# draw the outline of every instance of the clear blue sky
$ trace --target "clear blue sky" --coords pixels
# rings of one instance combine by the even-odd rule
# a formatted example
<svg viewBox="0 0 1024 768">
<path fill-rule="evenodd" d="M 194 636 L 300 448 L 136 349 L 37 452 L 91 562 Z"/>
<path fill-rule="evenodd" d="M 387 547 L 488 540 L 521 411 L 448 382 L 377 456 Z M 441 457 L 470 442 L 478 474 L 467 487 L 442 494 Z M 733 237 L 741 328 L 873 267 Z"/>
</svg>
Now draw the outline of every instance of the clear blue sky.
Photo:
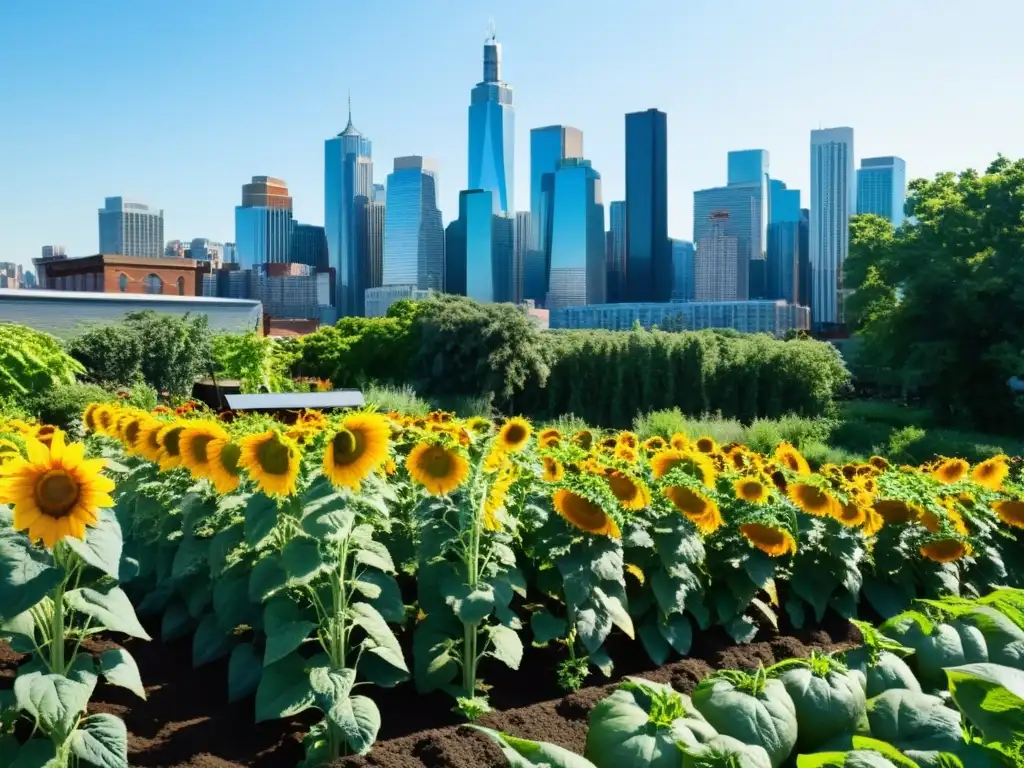
<svg viewBox="0 0 1024 768">
<path fill-rule="evenodd" d="M 1024 1 L 1012 0 L 495 0 L 138 0 L 0 0 L 0 260 L 29 261 L 44 243 L 64 243 L 73 256 L 97 251 L 97 210 L 106 195 L 140 198 L 165 210 L 167 239 L 201 237 L 233 241 L 233 210 L 250 175 L 272 174 L 288 181 L 299 220 L 323 224 L 323 141 L 345 127 L 347 90 L 351 89 L 356 126 L 373 140 L 376 181 L 384 181 L 395 155 L 422 154 L 438 159 L 444 221 L 457 214 L 457 191 L 466 185 L 467 106 L 471 87 L 481 78 L 481 49 L 490 15 L 503 45 L 503 76 L 516 90 L 516 208 L 528 208 L 529 128 L 561 122 L 583 129 L 585 153 L 602 175 L 605 203 L 624 195 L 624 112 L 657 107 L 668 113 L 670 235 L 689 239 L 692 232 L 692 190 L 724 183 L 728 149 L 764 148 L 770 151 L 772 176 L 808 192 L 810 129 L 820 126 L 852 125 L 857 157 L 897 153 L 906 159 L 910 177 L 985 165 L 998 153 L 1024 156 L 1024 101 L 1020 100 L 1024 55 L 1015 37 L 1024 26 Z"/>
</svg>

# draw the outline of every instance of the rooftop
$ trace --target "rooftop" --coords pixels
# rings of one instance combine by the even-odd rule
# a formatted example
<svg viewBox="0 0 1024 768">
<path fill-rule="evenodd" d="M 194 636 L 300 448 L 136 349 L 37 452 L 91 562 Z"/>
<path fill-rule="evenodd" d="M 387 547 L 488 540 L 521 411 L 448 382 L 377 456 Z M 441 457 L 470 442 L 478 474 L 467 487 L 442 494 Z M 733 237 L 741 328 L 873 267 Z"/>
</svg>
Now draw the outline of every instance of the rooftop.
<svg viewBox="0 0 1024 768">
<path fill-rule="evenodd" d="M 123 302 L 195 304 L 213 306 L 255 307 L 260 305 L 260 301 L 252 300 L 197 296 L 179 296 L 159 294 L 139 294 L 52 290 L 46 289 L 0 289 L 0 301 L 9 300 L 28 300 L 49 301 L 62 300 L 84 302 Z"/>
</svg>

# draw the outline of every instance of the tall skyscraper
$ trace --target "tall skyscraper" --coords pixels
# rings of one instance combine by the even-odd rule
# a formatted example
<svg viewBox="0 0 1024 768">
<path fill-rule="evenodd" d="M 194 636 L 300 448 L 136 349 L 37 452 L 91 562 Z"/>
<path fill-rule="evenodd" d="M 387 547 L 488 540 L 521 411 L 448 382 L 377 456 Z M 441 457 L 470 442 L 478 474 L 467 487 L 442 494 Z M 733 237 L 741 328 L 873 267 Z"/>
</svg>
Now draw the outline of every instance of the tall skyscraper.
<svg viewBox="0 0 1024 768">
<path fill-rule="evenodd" d="M 695 301 L 737 301 L 737 274 L 739 238 L 728 233 L 731 229 L 729 222 L 730 215 L 728 211 L 716 211 L 710 214 L 710 221 L 696 247 L 694 272 L 695 294 Z"/>
<path fill-rule="evenodd" d="M 161 258 L 164 253 L 164 215 L 162 211 L 140 202 L 128 200 L 122 197 L 106 197 L 105 206 L 98 211 L 99 234 L 99 252 L 105 254 Z"/>
<path fill-rule="evenodd" d="M 849 245 L 849 220 L 854 211 L 856 179 L 854 172 L 854 131 L 849 126 L 811 131 L 811 189 L 809 239 L 812 292 L 811 308 L 813 326 L 842 323 L 843 268 Z"/>
<path fill-rule="evenodd" d="M 372 191 L 372 200 L 375 202 L 386 202 L 386 188 L 384 184 L 374 183 Z"/>
<path fill-rule="evenodd" d="M 612 201 L 609 205 L 609 227 L 607 245 L 607 262 L 606 266 L 607 276 L 606 284 L 607 290 L 607 303 L 619 303 L 626 300 L 627 239 L 626 234 L 627 224 L 626 201 Z"/>
<path fill-rule="evenodd" d="M 361 228 L 361 236 L 360 251 L 363 256 L 362 261 L 366 271 L 363 281 L 367 289 L 382 286 L 383 274 L 383 256 L 386 213 L 386 203 L 384 199 L 377 199 L 377 187 L 381 188 L 379 194 L 384 195 L 384 185 L 374 185 L 374 200 L 366 204 L 363 208 L 363 220 Z"/>
<path fill-rule="evenodd" d="M 601 177 L 588 160 L 570 157 L 562 162 L 554 178 L 554 201 L 551 232 L 551 267 L 546 307 L 550 310 L 586 304 L 600 304 L 606 301 L 606 271 L 604 210 L 601 193 Z"/>
<path fill-rule="evenodd" d="M 767 298 L 773 300 L 781 299 L 791 303 L 798 303 L 800 294 L 799 241 L 799 230 L 801 217 L 800 190 L 788 189 L 785 183 L 772 178 L 769 183 L 770 208 L 767 248 Z"/>
<path fill-rule="evenodd" d="M 437 206 L 437 166 L 432 160 L 417 156 L 405 156 L 394 159 L 394 172 L 388 174 L 383 265 L 383 286 L 412 286 L 417 290 L 442 290 L 444 284 L 445 234 L 440 211 Z"/>
<path fill-rule="evenodd" d="M 353 125 L 350 100 L 348 121 L 344 130 L 335 137 L 325 141 L 325 225 L 330 263 L 335 269 L 337 307 L 339 316 L 362 316 L 364 308 L 365 281 L 370 271 L 366 263 L 367 255 L 362 249 L 361 229 L 365 214 L 364 208 L 374 195 L 371 141 L 360 133 Z"/>
<path fill-rule="evenodd" d="M 528 211 L 517 211 L 515 215 L 515 237 L 513 261 L 513 294 L 512 301 L 518 304 L 524 301 L 524 278 L 527 255 L 532 248 L 533 240 L 533 226 L 532 213 Z"/>
<path fill-rule="evenodd" d="M 672 301 L 695 301 L 695 248 L 693 242 L 677 239 L 671 239 L 672 248 L 673 274 Z"/>
<path fill-rule="evenodd" d="M 809 208 L 801 208 L 798 235 L 798 265 L 799 269 L 798 288 L 798 304 L 809 308 L 811 304 L 813 288 L 810 260 L 809 232 L 810 212 Z"/>
<path fill-rule="evenodd" d="M 906 167 L 904 159 L 894 156 L 862 158 L 861 167 L 857 171 L 857 214 L 875 214 L 888 219 L 898 228 L 904 220 L 904 208 L 906 200 Z"/>
<path fill-rule="evenodd" d="M 235 208 L 235 242 L 238 261 L 242 269 L 251 269 L 256 266 L 271 263 L 286 263 L 290 261 L 293 216 L 292 201 L 286 183 L 282 180 L 267 176 L 253 176 L 251 182 L 242 186 L 242 203 Z"/>
<path fill-rule="evenodd" d="M 483 189 L 493 192 L 493 208 L 495 213 L 512 213 L 514 205 L 514 113 L 512 88 L 501 80 L 501 46 L 492 31 L 484 46 L 483 79 L 472 89 L 469 119 L 468 189 Z"/>
<path fill-rule="evenodd" d="M 483 303 L 512 302 L 514 290 L 515 217 L 493 213 L 492 192 L 488 190 L 463 190 L 459 196 L 459 218 L 449 224 L 445 232 L 445 292 L 462 295 Z"/>
<path fill-rule="evenodd" d="M 669 301 L 672 281 L 671 257 L 667 219 L 667 115 L 654 108 L 647 111 L 627 114 L 625 119 L 626 137 L 626 200 L 627 232 L 626 300 L 632 302 Z"/>
<path fill-rule="evenodd" d="M 289 262 L 306 265 L 318 269 L 326 269 L 329 265 L 328 250 L 324 227 L 308 224 L 300 223 L 293 220 L 292 225 Z M 191 250 L 195 250 L 195 244 Z"/>
<path fill-rule="evenodd" d="M 747 300 L 750 296 L 749 278 L 752 262 L 765 258 L 766 234 L 768 222 L 768 175 L 769 155 L 764 149 L 729 151 L 727 162 L 727 186 L 694 191 L 694 242 L 698 243 L 706 235 L 713 220 L 711 215 L 717 211 L 727 211 L 730 217 L 717 223 L 727 229 L 726 234 L 737 238 L 738 243 L 736 275 L 737 281 L 736 293 L 738 300 Z M 756 269 L 764 265 L 754 265 Z"/>
<path fill-rule="evenodd" d="M 583 158 L 583 132 L 570 126 L 554 125 L 530 130 L 530 207 L 533 223 L 533 248 L 545 253 L 546 269 L 550 268 L 551 213 L 553 206 L 554 175 L 565 158 Z"/>
</svg>

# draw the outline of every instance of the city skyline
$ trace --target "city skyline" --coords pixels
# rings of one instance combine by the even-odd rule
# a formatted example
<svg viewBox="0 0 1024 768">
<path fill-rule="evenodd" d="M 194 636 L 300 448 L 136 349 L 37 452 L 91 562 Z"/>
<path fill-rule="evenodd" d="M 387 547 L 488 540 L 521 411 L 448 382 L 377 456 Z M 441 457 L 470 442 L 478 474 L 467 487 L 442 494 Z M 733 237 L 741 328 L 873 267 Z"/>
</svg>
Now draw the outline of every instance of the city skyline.
<svg viewBox="0 0 1024 768">
<path fill-rule="evenodd" d="M 0 25 L 18 32 L 0 57 L 19 72 L 18 87 L 6 94 L 13 119 L 0 126 L 0 142 L 19 151 L 3 158 L 4 167 L 19 183 L 1 193 L 0 214 L 8 234 L 0 259 L 26 264 L 44 243 L 65 243 L 70 256 L 95 252 L 95 210 L 105 196 L 118 195 L 143 200 L 167 214 L 166 238 L 231 240 L 238 181 L 257 174 L 287 179 L 300 221 L 323 225 L 323 144 L 345 121 L 349 88 L 361 130 L 374 140 L 379 169 L 388 169 L 394 157 L 415 153 L 437 157 L 441 171 L 439 202 L 445 222 L 455 219 L 466 161 L 466 94 L 479 77 L 486 16 L 470 2 L 453 2 L 443 25 L 432 10 L 411 4 L 346 12 L 322 2 L 303 2 L 283 17 L 270 3 L 225 1 L 213 9 L 192 0 L 147 13 L 93 15 L 69 2 L 52 2 L 0 10 Z M 654 107 L 668 114 L 669 236 L 690 239 L 693 190 L 721 185 L 721 159 L 730 149 L 765 148 L 772 156 L 772 176 L 809 194 L 808 134 L 818 126 L 852 125 L 857 133 L 857 158 L 896 155 L 906 159 L 911 178 L 987 164 L 998 153 L 1024 155 L 1020 108 L 997 96 L 1012 85 L 1009 53 L 969 42 L 987 14 L 965 20 L 942 9 L 924 15 L 876 1 L 846 9 L 793 0 L 786 19 L 749 1 L 742 14 L 699 0 L 686 6 L 640 1 L 612 20 L 579 13 L 583 4 L 569 0 L 561 5 L 527 2 L 490 7 L 503 48 L 502 79 L 514 84 L 516 96 L 515 210 L 529 208 L 529 130 L 552 123 L 578 126 L 587 136 L 587 157 L 600 172 L 606 201 L 624 197 L 624 114 Z M 603 64 L 616 46 L 634 52 L 653 18 L 667 38 L 685 34 L 690 55 L 735 43 L 732 16 L 744 17 L 743 46 L 708 79 L 680 64 L 672 45 L 648 46 L 618 65 Z M 164 35 L 188 34 L 201 18 L 205 35 L 225 41 L 221 57 L 177 57 L 172 66 L 142 44 L 156 12 Z M 292 35 L 303 44 L 289 46 L 275 72 L 250 73 L 231 63 L 241 45 L 228 40 L 243 27 L 246 47 Z M 900 62 L 937 63 L 949 53 L 935 40 L 959 41 L 956 66 L 906 87 Z M 868 59 L 852 57 L 857 37 L 881 23 L 903 30 L 896 43 Z M 97 25 L 117 25 L 123 45 L 113 52 L 83 48 L 88 30 Z M 352 30 L 381 28 L 389 21 L 388 67 L 352 67 L 348 63 L 384 55 L 377 34 L 354 39 Z M 1011 3 L 982 3 L 1009 25 L 1024 14 Z M 434 53 L 426 58 L 406 49 L 428 29 Z M 577 33 L 547 46 L 547 31 L 571 21 Z M 823 25 L 849 30 L 849 43 L 814 34 Z M 29 40 L 52 39 L 47 57 L 32 56 Z M 762 74 L 750 68 L 771 47 L 775 64 Z M 326 45 L 340 29 L 345 45 Z M 195 113 L 211 116 L 195 131 Z M 780 100 L 783 84 L 798 95 Z M 279 109 L 265 109 L 269 92 Z M 55 167 L 68 176 L 56 185 Z"/>
</svg>

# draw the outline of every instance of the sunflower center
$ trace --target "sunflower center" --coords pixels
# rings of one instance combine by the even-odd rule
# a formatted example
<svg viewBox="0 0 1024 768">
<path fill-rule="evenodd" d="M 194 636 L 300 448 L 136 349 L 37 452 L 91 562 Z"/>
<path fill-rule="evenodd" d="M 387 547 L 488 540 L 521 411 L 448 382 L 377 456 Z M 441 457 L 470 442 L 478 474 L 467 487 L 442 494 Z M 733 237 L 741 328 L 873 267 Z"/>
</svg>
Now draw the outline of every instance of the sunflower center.
<svg viewBox="0 0 1024 768">
<path fill-rule="evenodd" d="M 236 476 L 240 474 L 239 461 L 241 454 L 240 447 L 234 443 L 228 443 L 223 446 L 220 455 L 220 460 L 223 468 L 229 475 Z"/>
<path fill-rule="evenodd" d="M 599 506 L 580 496 L 571 493 L 565 495 L 563 502 L 565 515 L 568 519 L 582 529 L 587 530 L 599 530 L 606 521 L 606 513 Z"/>
<path fill-rule="evenodd" d="M 747 500 L 755 500 L 760 499 L 763 494 L 764 490 L 763 486 L 759 482 L 752 480 L 747 480 L 741 486 L 741 493 L 743 498 Z"/>
<path fill-rule="evenodd" d="M 615 472 L 609 476 L 609 486 L 616 498 L 621 501 L 628 501 L 633 499 L 638 493 L 638 488 L 629 477 L 619 472 Z"/>
<path fill-rule="evenodd" d="M 346 465 L 352 463 L 361 457 L 365 449 L 365 439 L 361 432 L 341 428 L 332 440 L 334 463 L 338 465 Z"/>
<path fill-rule="evenodd" d="M 123 431 L 125 438 L 129 444 L 133 444 L 137 438 L 140 428 L 140 424 L 136 419 L 127 423 L 124 428 Z"/>
<path fill-rule="evenodd" d="M 163 445 L 168 454 L 173 457 L 180 456 L 180 437 L 184 427 L 175 427 L 165 433 L 163 440 Z"/>
<path fill-rule="evenodd" d="M 512 445 L 517 445 L 520 443 L 525 441 L 527 437 L 527 433 L 525 428 L 518 424 L 513 424 L 508 427 L 505 433 L 506 442 Z"/>
<path fill-rule="evenodd" d="M 256 452 L 258 462 L 264 471 L 272 475 L 285 475 L 289 472 L 291 454 L 289 448 L 275 437 L 273 439 L 262 442 L 258 447 Z"/>
<path fill-rule="evenodd" d="M 79 485 L 65 470 L 49 470 L 41 476 L 36 485 L 36 502 L 41 512 L 52 518 L 62 518 L 67 516 L 79 500 Z"/>
<path fill-rule="evenodd" d="M 208 435 L 199 435 L 191 439 L 189 444 L 191 453 L 194 460 L 200 463 L 207 463 L 209 459 L 208 452 L 208 444 L 213 441 L 213 437 Z"/>
<path fill-rule="evenodd" d="M 433 446 L 420 457 L 419 465 L 422 470 L 434 478 L 446 478 L 451 471 L 452 463 L 452 458 L 448 452 L 439 446 Z"/>
</svg>

